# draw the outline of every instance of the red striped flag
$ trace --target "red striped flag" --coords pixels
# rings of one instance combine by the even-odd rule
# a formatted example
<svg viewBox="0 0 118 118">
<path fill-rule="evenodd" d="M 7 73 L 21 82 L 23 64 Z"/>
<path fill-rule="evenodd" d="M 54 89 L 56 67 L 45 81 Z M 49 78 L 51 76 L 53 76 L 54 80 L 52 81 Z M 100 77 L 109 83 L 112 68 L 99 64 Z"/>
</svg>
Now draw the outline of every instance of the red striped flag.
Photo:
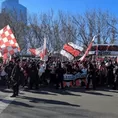
<svg viewBox="0 0 118 118">
<path fill-rule="evenodd" d="M 70 60 L 72 60 L 76 57 L 80 55 L 80 54 L 83 50 L 83 48 L 71 42 L 68 43 L 63 46 L 63 48 L 60 53 L 64 56 L 65 56 Z"/>
</svg>

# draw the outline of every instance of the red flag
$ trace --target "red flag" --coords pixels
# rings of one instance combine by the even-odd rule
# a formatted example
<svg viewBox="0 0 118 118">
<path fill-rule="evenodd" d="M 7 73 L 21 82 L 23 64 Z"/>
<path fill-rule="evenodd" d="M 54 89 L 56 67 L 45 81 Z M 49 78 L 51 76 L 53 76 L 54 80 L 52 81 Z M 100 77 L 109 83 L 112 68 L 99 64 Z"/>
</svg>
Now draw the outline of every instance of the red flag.
<svg viewBox="0 0 118 118">
<path fill-rule="evenodd" d="M 83 52 L 83 48 L 74 44 L 71 42 L 69 43 L 64 45 L 63 49 L 67 52 L 74 56 L 75 57 L 79 56 L 81 52 L 82 50 Z"/>
</svg>

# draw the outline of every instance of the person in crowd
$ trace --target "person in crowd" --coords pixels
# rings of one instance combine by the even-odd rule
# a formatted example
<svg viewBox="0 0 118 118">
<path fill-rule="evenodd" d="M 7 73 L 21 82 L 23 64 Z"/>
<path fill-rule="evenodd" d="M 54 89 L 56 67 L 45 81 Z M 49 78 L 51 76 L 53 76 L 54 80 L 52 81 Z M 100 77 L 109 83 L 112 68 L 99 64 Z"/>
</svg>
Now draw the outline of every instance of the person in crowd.
<svg viewBox="0 0 118 118">
<path fill-rule="evenodd" d="M 11 77 L 10 79 L 12 71 L 14 67 L 14 64 L 11 60 L 8 64 L 7 66 L 6 64 L 5 71 L 7 74 L 7 87 L 10 88 L 11 82 Z"/>
<path fill-rule="evenodd" d="M 96 88 L 96 83 L 95 72 L 95 68 L 93 64 L 91 63 L 88 64 L 87 73 L 87 82 L 86 89 L 89 89 L 90 82 L 92 79 L 92 84 L 94 91 Z"/>
<path fill-rule="evenodd" d="M 2 65 L 1 70 L 1 74 L 0 72 L 1 78 L 1 83 L 0 83 L 3 87 L 4 86 L 6 85 L 7 73 L 5 71 L 5 65 Z"/>
<path fill-rule="evenodd" d="M 29 70 L 29 74 L 30 80 L 29 85 L 29 89 L 32 89 L 33 87 L 33 85 L 35 85 L 35 89 L 38 89 L 38 78 L 39 80 L 38 76 L 39 78 L 38 74 L 38 70 L 35 62 L 32 62 L 30 67 Z"/>
<path fill-rule="evenodd" d="M 65 71 L 61 66 L 61 63 L 58 63 L 56 71 L 56 89 L 59 89 L 59 84 L 61 84 L 61 89 L 64 89 L 63 84 L 64 75 Z"/>
<path fill-rule="evenodd" d="M 23 66 L 23 62 L 20 62 L 19 64 L 21 72 L 20 70 L 20 84 L 23 88 L 24 87 L 25 79 Z"/>
<path fill-rule="evenodd" d="M 20 75 L 21 69 L 19 65 L 20 61 L 18 58 L 15 63 L 15 65 L 13 69 L 12 68 L 11 78 L 11 82 L 13 90 L 13 95 L 10 97 L 14 97 L 18 96 L 19 92 L 20 79 Z"/>
<path fill-rule="evenodd" d="M 56 69 L 55 63 L 54 62 L 50 68 L 50 85 L 54 85 L 56 82 L 56 71 L 55 73 Z"/>
<path fill-rule="evenodd" d="M 99 69 L 99 78 L 100 78 L 99 82 L 100 86 L 105 86 L 105 85 L 107 81 L 107 69 L 104 62 L 101 62 Z"/>
<path fill-rule="evenodd" d="M 43 85 L 47 85 L 46 76 L 47 72 L 46 74 L 47 70 L 45 69 L 48 69 L 45 63 L 41 63 L 40 66 L 38 73 L 40 81 L 41 86 L 43 83 Z"/>
<path fill-rule="evenodd" d="M 28 86 L 28 79 L 29 75 L 28 71 L 29 73 L 28 64 L 26 60 L 23 60 L 22 69 L 23 67 L 24 79 L 25 79 L 24 82 L 23 86 L 26 87 L 24 86 Z"/>
<path fill-rule="evenodd" d="M 73 71 L 72 66 L 70 62 L 69 61 L 66 65 L 66 73 L 71 74 Z"/>
<path fill-rule="evenodd" d="M 113 65 L 111 60 L 109 60 L 107 68 L 107 83 L 108 87 L 112 87 L 113 86 L 114 76 L 113 72 L 114 68 L 114 65 Z"/>
<path fill-rule="evenodd" d="M 115 75 L 114 80 L 113 89 L 116 90 L 118 85 L 118 64 L 115 66 L 114 77 Z"/>
</svg>

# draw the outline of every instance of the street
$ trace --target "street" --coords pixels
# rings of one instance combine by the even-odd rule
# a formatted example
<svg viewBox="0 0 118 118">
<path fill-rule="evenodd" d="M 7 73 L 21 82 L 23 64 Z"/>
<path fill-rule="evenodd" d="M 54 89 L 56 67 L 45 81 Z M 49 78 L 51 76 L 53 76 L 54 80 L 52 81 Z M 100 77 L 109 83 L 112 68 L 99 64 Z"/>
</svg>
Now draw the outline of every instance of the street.
<svg viewBox="0 0 118 118">
<path fill-rule="evenodd" d="M 40 88 L 38 91 L 34 90 L 21 90 L 19 96 L 15 98 L 10 98 L 10 95 L 12 95 L 11 90 L 5 89 L 1 89 L 0 92 L 0 118 L 118 118 L 118 90 L 100 89 L 94 91 L 92 90 L 84 90 L 84 88 L 69 88 L 65 90 L 57 90 L 50 88 Z"/>
</svg>

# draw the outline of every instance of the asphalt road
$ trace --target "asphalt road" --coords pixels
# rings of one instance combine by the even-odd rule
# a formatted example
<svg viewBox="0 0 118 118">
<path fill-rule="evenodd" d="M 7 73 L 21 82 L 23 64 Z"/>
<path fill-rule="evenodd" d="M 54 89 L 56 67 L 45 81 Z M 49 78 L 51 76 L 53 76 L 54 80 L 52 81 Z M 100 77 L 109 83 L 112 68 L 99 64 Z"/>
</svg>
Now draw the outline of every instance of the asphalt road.
<svg viewBox="0 0 118 118">
<path fill-rule="evenodd" d="M 43 89 L 39 89 L 39 91 L 31 90 L 33 91 L 24 90 L 26 91 L 21 91 L 19 96 L 16 98 L 10 98 L 11 92 L 10 90 L 4 90 L 0 91 L 0 100 L 1 104 L 0 109 L 2 111 L 0 114 L 0 118 L 118 118 L 118 91 L 110 90 L 100 90 L 92 91 L 94 90 L 85 91 L 84 89 L 76 88 L 65 90 L 58 90 L 46 88 L 41 88 Z"/>
</svg>

